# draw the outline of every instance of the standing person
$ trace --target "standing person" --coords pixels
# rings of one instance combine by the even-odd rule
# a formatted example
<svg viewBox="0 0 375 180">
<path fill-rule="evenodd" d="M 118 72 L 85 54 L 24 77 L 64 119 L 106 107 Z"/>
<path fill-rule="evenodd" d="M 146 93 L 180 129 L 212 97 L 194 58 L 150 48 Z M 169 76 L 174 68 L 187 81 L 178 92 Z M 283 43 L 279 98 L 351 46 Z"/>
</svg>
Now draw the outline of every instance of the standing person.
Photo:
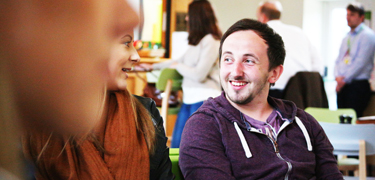
<svg viewBox="0 0 375 180">
<path fill-rule="evenodd" d="M 318 55 L 316 48 L 312 44 L 302 30 L 302 29 L 296 26 L 290 25 L 285 24 L 280 21 L 282 10 L 282 4 L 278 1 L 262 1 L 257 9 L 257 18 L 259 22 L 265 23 L 281 36 L 285 44 L 286 54 L 284 66 L 284 73 L 280 77 L 277 83 L 270 90 L 270 96 L 278 98 L 284 98 L 284 90 L 290 78 L 300 71 L 316 71 L 323 75 L 324 65 L 321 59 Z"/>
<path fill-rule="evenodd" d="M 100 119 L 102 90 L 107 76 L 106 63 L 110 54 L 110 47 L 114 45 L 116 39 L 126 30 L 133 29 L 138 22 L 137 16 L 126 1 L 122 0 L 55 1 L 35 0 L 14 0 L 10 1 L 1 1 L 0 6 L 0 123 L 0 179 L 23 179 L 24 174 L 19 143 L 20 127 L 27 130 L 34 130 L 49 129 L 61 134 L 80 133 L 85 132 L 92 128 Z M 8 178 L 7 175 L 16 177 Z"/>
<path fill-rule="evenodd" d="M 375 35 L 373 31 L 363 23 L 364 19 L 364 8 L 360 3 L 356 2 L 348 5 L 347 8 L 347 22 L 351 30 L 343 40 L 340 49 L 338 57 L 336 60 L 335 73 L 337 84 L 336 88 L 337 96 L 337 102 L 338 108 L 352 108 L 356 111 L 357 117 L 361 117 L 370 99 L 371 91 L 369 80 L 371 76 L 371 72 L 374 65 L 373 60 L 374 60 L 375 44 Z"/>
<path fill-rule="evenodd" d="M 163 126 L 163 121 L 156 107 L 155 103 L 152 99 L 131 95 L 126 88 L 126 80 L 128 76 L 127 72 L 131 70 L 132 65 L 140 60 L 139 56 L 133 45 L 133 32 L 126 32 L 121 38 L 117 39 L 118 44 L 113 47 L 108 67 L 109 77 L 107 84 L 105 116 L 92 133 L 85 137 L 66 137 L 53 134 L 48 131 L 40 132 L 31 132 L 24 139 L 24 144 L 25 154 L 33 161 L 36 166 L 37 171 L 36 175 L 37 179 L 104 179 L 108 180 L 115 179 L 173 179 L 173 175 L 171 171 L 171 162 L 169 158 L 169 149 L 166 145 L 167 140 Z"/>
<path fill-rule="evenodd" d="M 182 87 L 183 91 L 183 103 L 177 118 L 172 137 L 171 148 L 178 148 L 180 144 L 181 134 L 187 119 L 199 108 L 208 97 L 215 97 L 220 95 L 220 87 L 218 77 L 218 68 L 217 66 L 219 42 L 222 34 L 217 24 L 217 21 L 211 4 L 206 0 L 196 0 L 189 4 L 188 11 L 188 15 L 186 19 L 188 22 L 188 40 L 189 46 L 185 54 L 179 59 L 169 61 L 152 65 L 142 64 L 140 66 L 150 69 L 160 69 L 168 67 L 176 69 L 183 77 Z"/>
<path fill-rule="evenodd" d="M 285 56 L 285 50 L 281 37 L 265 24 L 249 19 L 242 19 L 230 27 L 221 39 L 220 50 L 220 79 L 223 90 L 222 96 L 208 99 L 187 121 L 182 137 L 179 164 L 185 179 L 223 179 L 227 180 L 238 179 L 344 179 L 338 169 L 335 158 L 332 153 L 333 148 L 319 123 L 313 117 L 297 107 L 293 102 L 274 98 L 268 95 L 270 86 L 275 83 L 283 72 L 283 64 Z"/>
</svg>

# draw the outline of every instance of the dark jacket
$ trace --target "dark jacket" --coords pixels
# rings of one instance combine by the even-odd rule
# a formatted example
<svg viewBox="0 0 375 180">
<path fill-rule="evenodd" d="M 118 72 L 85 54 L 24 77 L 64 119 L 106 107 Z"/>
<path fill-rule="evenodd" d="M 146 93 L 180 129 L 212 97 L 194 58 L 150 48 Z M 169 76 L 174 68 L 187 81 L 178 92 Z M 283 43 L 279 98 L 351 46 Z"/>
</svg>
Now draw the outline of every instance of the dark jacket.
<svg viewBox="0 0 375 180">
<path fill-rule="evenodd" d="M 328 101 L 325 89 L 323 80 L 321 76 L 318 72 L 312 72 L 302 71 L 293 76 L 288 82 L 284 91 L 284 99 L 289 100 L 295 103 L 298 108 L 305 109 L 308 107 L 321 107 L 328 108 Z"/>
<path fill-rule="evenodd" d="M 214 99 L 210 98 L 188 119 L 183 132 L 180 149 L 179 164 L 185 179 L 221 179 L 225 180 L 236 179 L 339 179 L 344 179 L 338 169 L 334 155 L 332 154 L 333 148 L 322 128 L 319 124 L 313 117 L 302 110 L 297 108 L 293 102 L 280 100 L 269 97 L 267 102 L 278 111 L 282 117 L 288 119 L 281 127 L 277 135 L 276 142 L 269 139 L 266 135 L 256 132 L 250 126 L 241 116 L 240 111 L 235 108 L 228 102 L 224 94 Z M 242 135 L 243 139 L 239 139 Z"/>
<path fill-rule="evenodd" d="M 174 179 L 174 175 L 173 175 L 171 170 L 172 164 L 169 157 L 169 149 L 166 145 L 167 141 L 167 137 L 166 137 L 163 125 L 163 119 L 160 115 L 155 103 L 152 99 L 138 96 L 134 95 L 144 106 L 150 113 L 152 115 L 152 119 L 156 129 L 156 146 L 155 153 L 151 156 L 150 157 L 150 180 L 161 180 Z"/>
</svg>

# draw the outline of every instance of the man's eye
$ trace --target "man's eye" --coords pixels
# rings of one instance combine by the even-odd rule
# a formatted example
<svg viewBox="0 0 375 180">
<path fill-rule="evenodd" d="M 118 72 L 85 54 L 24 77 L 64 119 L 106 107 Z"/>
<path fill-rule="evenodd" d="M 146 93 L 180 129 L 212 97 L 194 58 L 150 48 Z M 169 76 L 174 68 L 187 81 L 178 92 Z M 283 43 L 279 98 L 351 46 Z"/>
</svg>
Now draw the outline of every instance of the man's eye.
<svg viewBox="0 0 375 180">
<path fill-rule="evenodd" d="M 255 64 L 255 61 L 250 59 L 246 59 L 245 62 L 246 63 L 251 64 Z"/>
<path fill-rule="evenodd" d="M 228 62 L 231 61 L 231 58 L 224 58 L 224 62 Z"/>
</svg>

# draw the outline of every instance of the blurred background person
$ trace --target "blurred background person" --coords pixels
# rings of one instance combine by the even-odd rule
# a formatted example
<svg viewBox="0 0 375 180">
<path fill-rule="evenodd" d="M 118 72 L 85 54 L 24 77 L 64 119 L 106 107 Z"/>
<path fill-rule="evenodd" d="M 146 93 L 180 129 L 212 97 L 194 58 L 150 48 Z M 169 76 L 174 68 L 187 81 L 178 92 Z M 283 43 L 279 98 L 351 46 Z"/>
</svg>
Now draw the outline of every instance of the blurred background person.
<svg viewBox="0 0 375 180">
<path fill-rule="evenodd" d="M 300 71 L 317 71 L 322 75 L 324 71 L 324 65 L 322 60 L 318 54 L 316 49 L 311 43 L 307 37 L 302 30 L 302 29 L 296 26 L 290 25 L 285 24 L 280 21 L 282 10 L 282 4 L 278 1 L 261 1 L 257 10 L 256 14 L 258 21 L 263 23 L 267 23 L 271 28 L 281 36 L 284 42 L 286 51 L 286 56 L 284 64 L 284 73 L 280 77 L 276 84 L 271 87 L 269 95 L 273 97 L 280 98 L 284 98 L 284 90 L 290 78 Z"/>
<path fill-rule="evenodd" d="M 357 2 L 353 2 L 346 7 L 347 15 L 346 17 L 348 25 L 351 29 L 343 40 L 340 47 L 339 54 L 336 60 L 335 71 L 335 77 L 337 84 L 336 88 L 337 96 L 337 102 L 338 108 L 352 108 L 356 111 L 357 117 L 361 117 L 370 100 L 371 90 L 369 81 L 374 64 L 375 40 L 375 34 L 369 27 L 364 24 L 364 15 L 365 11 L 363 6 Z"/>
<path fill-rule="evenodd" d="M 168 67 L 176 69 L 183 77 L 182 90 L 183 88 L 183 103 L 179 113 L 178 114 L 172 137 L 171 144 L 171 148 L 178 148 L 180 144 L 181 136 L 186 121 L 192 113 L 193 113 L 204 103 L 202 102 L 210 97 L 215 97 L 220 95 L 221 89 L 220 91 L 218 68 L 218 51 L 222 34 L 217 24 L 217 20 L 213 9 L 209 1 L 205 0 L 196 0 L 189 4 L 186 19 L 188 23 L 188 42 L 189 46 L 186 52 L 181 58 L 151 65 L 149 64 L 140 64 L 140 67 L 147 69 L 160 69 Z"/>
<path fill-rule="evenodd" d="M 0 101 L 1 132 L 0 139 L 0 179 L 22 179 L 24 175 L 18 136 L 20 134 L 17 126 L 19 125 L 28 130 L 36 130 L 47 129 L 66 134 L 86 132 L 99 121 L 100 116 L 104 83 L 108 75 L 105 66 L 110 54 L 110 49 L 118 37 L 123 34 L 124 30 L 131 30 L 138 22 L 137 16 L 131 9 L 126 1 L 122 0 L 56 1 L 32 0 L 3 1 L 0 6 Z"/>
<path fill-rule="evenodd" d="M 37 168 L 36 179 L 155 179 L 173 179 L 174 177 L 171 171 L 171 162 L 169 158 L 169 149 L 166 145 L 167 140 L 163 126 L 163 120 L 159 113 L 153 100 L 148 98 L 131 95 L 126 88 L 128 75 L 127 72 L 131 70 L 133 64 L 139 62 L 140 58 L 133 45 L 133 32 L 131 31 L 126 33 L 121 37 L 117 39 L 117 45 L 112 48 L 110 60 L 108 64 L 109 78 L 107 84 L 107 90 L 105 98 L 105 116 L 91 134 L 85 137 L 67 137 L 56 135 L 48 131 L 41 132 L 37 131 L 32 132 L 24 138 L 24 151 L 27 156 L 31 158 Z"/>
</svg>

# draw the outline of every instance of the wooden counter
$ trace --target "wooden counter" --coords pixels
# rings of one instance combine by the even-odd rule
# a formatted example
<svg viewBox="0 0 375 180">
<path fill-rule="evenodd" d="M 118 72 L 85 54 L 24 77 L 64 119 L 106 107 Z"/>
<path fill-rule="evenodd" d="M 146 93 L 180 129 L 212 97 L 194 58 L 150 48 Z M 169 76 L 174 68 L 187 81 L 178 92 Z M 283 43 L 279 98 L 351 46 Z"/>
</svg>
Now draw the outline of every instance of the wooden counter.
<svg viewBox="0 0 375 180">
<path fill-rule="evenodd" d="M 149 57 L 151 58 L 147 57 L 148 58 L 144 57 L 141 57 L 140 63 L 151 63 L 149 64 L 157 63 L 165 61 L 170 60 L 170 58 L 153 58 Z"/>
<path fill-rule="evenodd" d="M 146 85 L 147 81 L 146 72 L 128 72 L 129 78 L 128 76 L 127 83 L 127 87 L 130 92 L 130 93 L 141 96 L 142 94 L 143 96 L 143 90 Z M 165 58 L 141 58 L 140 63 L 150 63 L 150 64 L 162 62 L 171 59 Z"/>
</svg>

